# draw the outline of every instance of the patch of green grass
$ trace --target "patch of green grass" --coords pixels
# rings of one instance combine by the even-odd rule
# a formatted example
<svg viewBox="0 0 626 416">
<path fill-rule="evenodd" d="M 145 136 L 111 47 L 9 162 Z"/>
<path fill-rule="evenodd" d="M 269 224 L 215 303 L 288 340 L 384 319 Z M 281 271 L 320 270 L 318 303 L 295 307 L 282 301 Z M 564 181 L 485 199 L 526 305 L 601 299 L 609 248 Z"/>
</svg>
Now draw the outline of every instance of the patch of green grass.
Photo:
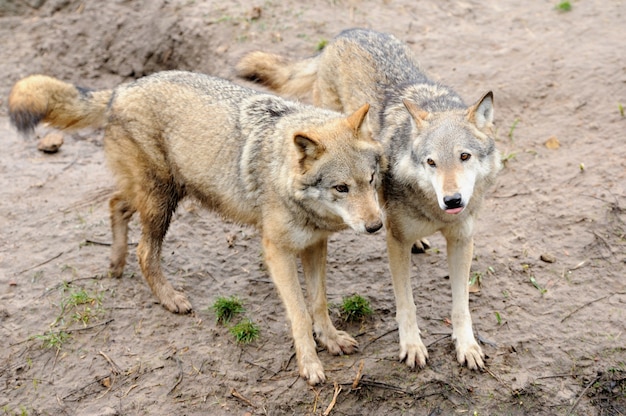
<svg viewBox="0 0 626 416">
<path fill-rule="evenodd" d="M 618 103 L 618 106 L 619 112 L 622 118 L 623 117 L 625 116 L 624 108 L 622 104 L 620 103 Z"/>
<path fill-rule="evenodd" d="M 70 334 L 64 331 L 49 331 L 41 335 L 34 336 L 34 338 L 42 341 L 42 346 L 47 349 L 54 348 L 60 350 L 65 342 L 70 338 Z"/>
<path fill-rule="evenodd" d="M 537 290 L 539 290 L 542 295 L 544 295 L 546 292 L 547 294 L 547 289 L 544 288 L 540 285 L 539 284 L 533 275 L 530 275 L 529 278 L 530 281 Z"/>
<path fill-rule="evenodd" d="M 571 11 L 572 7 L 570 1 L 563 1 L 559 3 L 554 7 L 559 11 L 562 12 L 566 12 Z"/>
<path fill-rule="evenodd" d="M 230 328 L 231 333 L 239 344 L 246 344 L 250 343 L 254 341 L 258 338 L 260 331 L 259 327 L 253 322 L 249 319 L 247 319 Z"/>
<path fill-rule="evenodd" d="M 229 297 L 218 297 L 215 301 L 212 307 L 216 315 L 216 321 L 219 323 L 225 324 L 229 322 L 234 317 L 239 314 L 243 313 L 245 309 L 242 301 L 235 296 Z"/>
<path fill-rule="evenodd" d="M 349 297 L 344 298 L 340 306 L 341 314 L 346 321 L 352 322 L 361 320 L 369 316 L 373 313 L 368 300 L 357 294 Z"/>
<path fill-rule="evenodd" d="M 513 137 L 515 129 L 516 129 L 517 125 L 520 121 L 519 117 L 518 119 L 517 117 L 513 122 L 511 126 L 507 135 L 508 135 L 509 139 L 513 141 Z"/>
<path fill-rule="evenodd" d="M 60 301 L 61 312 L 54 323 L 59 323 L 69 311 L 73 311 L 70 317 L 77 322 L 81 322 L 85 325 L 94 319 L 94 317 L 102 312 L 101 308 L 102 298 L 102 294 L 93 294 L 88 292 L 82 288 L 72 288 L 67 284 L 63 284 L 63 291 L 69 293 Z"/>
<path fill-rule="evenodd" d="M 328 40 L 324 39 L 321 39 L 316 46 L 316 50 L 318 51 L 322 51 L 327 45 L 328 44 Z"/>
<path fill-rule="evenodd" d="M 498 325 L 501 325 L 502 323 L 502 319 L 500 313 L 497 311 L 495 311 L 495 315 L 496 319 Z"/>
</svg>

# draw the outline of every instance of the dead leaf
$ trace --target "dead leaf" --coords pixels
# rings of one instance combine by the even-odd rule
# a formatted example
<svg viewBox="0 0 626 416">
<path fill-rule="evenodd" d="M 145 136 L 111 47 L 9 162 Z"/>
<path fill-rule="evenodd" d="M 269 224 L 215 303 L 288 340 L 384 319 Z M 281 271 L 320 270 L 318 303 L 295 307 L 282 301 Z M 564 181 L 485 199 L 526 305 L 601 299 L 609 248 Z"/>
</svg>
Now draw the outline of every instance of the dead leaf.
<svg viewBox="0 0 626 416">
<path fill-rule="evenodd" d="M 556 136 L 552 136 L 548 138 L 549 139 L 545 142 L 545 146 L 549 149 L 554 150 L 559 148 L 560 147 L 560 143 L 557 137 Z"/>
</svg>

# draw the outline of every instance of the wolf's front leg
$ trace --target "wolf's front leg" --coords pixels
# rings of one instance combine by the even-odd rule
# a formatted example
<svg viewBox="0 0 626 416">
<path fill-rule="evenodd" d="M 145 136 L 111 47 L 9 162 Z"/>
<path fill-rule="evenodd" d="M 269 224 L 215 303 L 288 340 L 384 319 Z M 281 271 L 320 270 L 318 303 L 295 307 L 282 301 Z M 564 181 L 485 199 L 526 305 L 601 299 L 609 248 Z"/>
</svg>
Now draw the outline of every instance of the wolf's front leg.
<svg viewBox="0 0 626 416">
<path fill-rule="evenodd" d="M 469 308 L 469 276 L 473 252 L 473 237 L 460 237 L 456 235 L 446 235 L 449 271 L 452 290 L 452 317 L 453 332 L 452 337 L 455 341 L 457 358 L 460 364 L 467 364 L 468 369 L 484 369 L 484 353 L 476 341 L 473 333 L 472 324 Z"/>
<path fill-rule="evenodd" d="M 402 241 L 394 236 L 391 227 L 387 227 L 387 244 L 390 268 L 396 303 L 396 318 L 399 328 L 400 350 L 399 358 L 412 368 L 416 366 L 423 368 L 428 357 L 428 352 L 421 339 L 416 316 L 416 307 L 414 301 L 410 279 L 410 260 L 412 241 Z"/>
<path fill-rule="evenodd" d="M 289 250 L 276 244 L 264 236 L 263 245 L 267 267 L 286 309 L 287 315 L 291 324 L 292 331 L 300 375 L 307 380 L 309 384 L 314 385 L 325 381 L 325 376 L 322 364 L 317 355 L 315 342 L 313 338 L 312 327 L 312 320 L 307 310 L 304 296 L 297 277 L 296 255 Z"/>
<path fill-rule="evenodd" d="M 357 341 L 344 331 L 338 331 L 333 325 L 328 313 L 326 286 L 326 274 L 327 240 L 325 239 L 301 252 L 301 257 L 303 269 L 307 286 L 307 294 L 310 311 L 313 321 L 313 328 L 317 338 L 327 349 L 332 355 L 349 354 L 354 353 L 358 345 Z"/>
</svg>

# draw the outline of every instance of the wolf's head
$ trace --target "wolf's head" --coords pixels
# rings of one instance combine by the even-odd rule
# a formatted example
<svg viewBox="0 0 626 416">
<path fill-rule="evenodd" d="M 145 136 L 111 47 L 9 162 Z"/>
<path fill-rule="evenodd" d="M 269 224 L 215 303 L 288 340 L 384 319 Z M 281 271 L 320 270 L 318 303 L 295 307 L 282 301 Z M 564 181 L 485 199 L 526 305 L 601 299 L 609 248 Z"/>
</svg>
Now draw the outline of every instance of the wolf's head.
<svg viewBox="0 0 626 416">
<path fill-rule="evenodd" d="M 383 214 L 378 201 L 378 190 L 380 183 L 380 174 L 385 165 L 382 146 L 371 138 L 371 135 L 363 121 L 369 108 L 367 103 L 347 118 L 337 118 L 313 127 L 308 127 L 295 133 L 293 141 L 297 152 L 296 169 L 298 173 L 297 178 L 293 183 L 295 188 L 295 196 L 301 206 L 330 228 L 343 228 L 347 225 L 355 231 L 363 233 L 374 233 L 382 227 Z"/>
<path fill-rule="evenodd" d="M 400 159 L 399 168 L 403 176 L 417 178 L 420 188 L 437 199 L 438 206 L 447 214 L 460 214 L 467 207 L 476 191 L 483 192 L 485 186 L 492 182 L 500 166 L 500 159 L 493 138 L 493 94 L 489 92 L 468 109 L 456 109 L 438 112 L 426 112 L 412 102 L 405 99 L 404 103 L 411 116 L 416 134 L 413 139 L 410 158 Z"/>
</svg>

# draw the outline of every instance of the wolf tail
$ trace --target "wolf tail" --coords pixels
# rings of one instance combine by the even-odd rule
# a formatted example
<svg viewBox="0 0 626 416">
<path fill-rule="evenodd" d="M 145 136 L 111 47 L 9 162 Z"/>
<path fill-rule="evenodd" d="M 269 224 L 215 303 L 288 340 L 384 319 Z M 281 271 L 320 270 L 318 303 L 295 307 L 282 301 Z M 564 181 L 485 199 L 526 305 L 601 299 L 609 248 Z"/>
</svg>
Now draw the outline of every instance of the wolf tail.
<svg viewBox="0 0 626 416">
<path fill-rule="evenodd" d="M 263 85 L 279 94 L 299 98 L 310 97 L 315 82 L 317 78 L 318 68 L 318 56 L 316 56 L 298 61 L 291 61 L 282 56 L 259 51 L 255 51 L 244 56 L 238 63 L 236 67 L 239 76 L 243 78 Z"/>
<path fill-rule="evenodd" d="M 33 75 L 20 80 L 13 86 L 9 98 L 9 114 L 11 122 L 20 132 L 25 133 L 31 132 L 41 122 L 45 122 L 56 128 L 64 130 L 75 130 L 88 127 L 102 127 L 106 121 L 107 107 L 112 95 L 112 90 L 93 91 L 81 88 L 54 78 L 42 75 Z"/>
</svg>

